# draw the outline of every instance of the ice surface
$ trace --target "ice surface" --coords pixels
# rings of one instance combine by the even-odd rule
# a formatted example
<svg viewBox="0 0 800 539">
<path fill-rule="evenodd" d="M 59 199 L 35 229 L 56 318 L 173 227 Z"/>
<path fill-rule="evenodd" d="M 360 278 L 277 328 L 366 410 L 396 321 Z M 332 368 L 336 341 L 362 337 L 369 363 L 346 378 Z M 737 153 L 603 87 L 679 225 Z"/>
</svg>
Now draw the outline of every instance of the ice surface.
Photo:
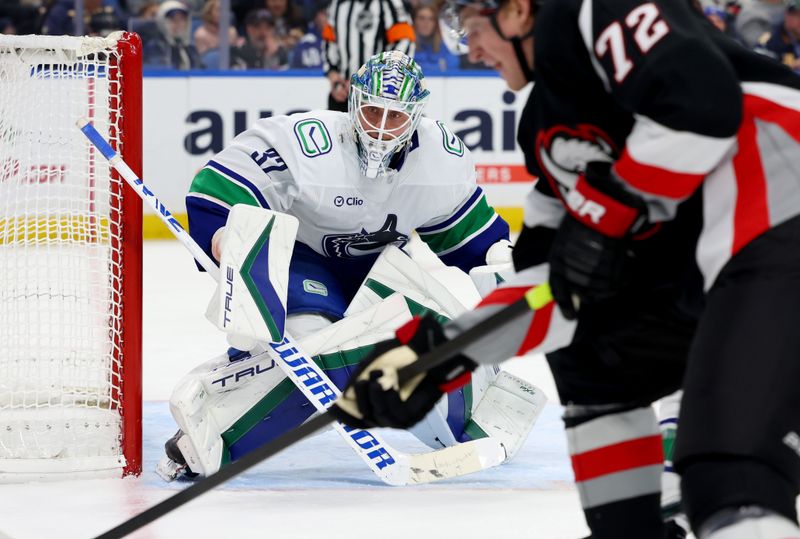
<svg viewBox="0 0 800 539">
<path fill-rule="evenodd" d="M 299 444 L 217 489 L 193 501 L 131 536 L 144 539 L 337 538 L 480 538 L 574 539 L 588 535 L 574 488 L 553 384 L 542 357 L 510 362 L 506 368 L 540 386 L 551 399 L 523 449 L 513 462 L 473 475 L 431 485 L 399 488 L 383 486 L 333 431 L 327 431 Z M 144 474 L 139 478 L 97 480 L 0 486 L 0 530 L 16 539 L 93 537 L 183 488 L 185 483 L 164 484 L 153 472 L 164 442 L 175 430 L 166 403 L 173 385 L 185 371 L 225 349 L 225 339 L 202 317 L 213 286 L 210 278 L 197 272 L 191 259 L 177 242 L 146 242 L 145 247 L 144 348 Z M 435 274 L 469 300 L 462 273 L 441 269 Z M 388 442 L 410 451 L 426 449 L 405 433 L 385 432 Z"/>
</svg>

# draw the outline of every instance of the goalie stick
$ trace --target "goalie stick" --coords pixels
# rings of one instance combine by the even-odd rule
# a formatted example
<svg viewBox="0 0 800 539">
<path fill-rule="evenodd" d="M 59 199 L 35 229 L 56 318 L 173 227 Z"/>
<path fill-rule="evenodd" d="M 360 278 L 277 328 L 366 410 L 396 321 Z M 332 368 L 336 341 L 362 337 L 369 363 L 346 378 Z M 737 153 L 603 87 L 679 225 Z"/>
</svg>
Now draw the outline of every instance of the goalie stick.
<svg viewBox="0 0 800 539">
<path fill-rule="evenodd" d="M 352 428 L 336 421 L 333 426 L 357 454 L 384 483 L 395 486 L 426 483 L 468 474 L 498 465 L 506 459 L 506 453 L 501 443 L 489 437 L 470 441 L 420 454 L 408 454 L 391 447 L 376 434 L 366 430 Z M 76 124 L 88 139 L 102 154 L 129 185 L 148 203 L 204 269 L 218 282 L 220 277 L 219 268 L 186 231 L 169 210 L 130 168 L 87 119 L 82 119 Z M 324 412 L 340 393 L 338 389 L 312 359 L 305 354 L 289 334 L 285 332 L 283 341 L 279 343 L 265 343 L 270 355 L 297 387 L 319 412 Z"/>
<path fill-rule="evenodd" d="M 95 539 L 118 539 L 124 537 L 183 505 L 188 502 L 314 433 L 335 421 L 331 414 L 324 412 L 296 428 L 258 447 L 215 473 L 196 482 L 185 489 L 162 501 L 115 527 L 96 537 Z M 445 361 L 466 347 L 531 310 L 536 310 L 552 299 L 548 285 L 544 284 L 530 289 L 524 297 L 498 311 L 444 344 L 423 355 L 414 363 L 399 371 L 399 378 L 402 382 Z M 427 455 L 439 453 L 435 451 Z"/>
</svg>

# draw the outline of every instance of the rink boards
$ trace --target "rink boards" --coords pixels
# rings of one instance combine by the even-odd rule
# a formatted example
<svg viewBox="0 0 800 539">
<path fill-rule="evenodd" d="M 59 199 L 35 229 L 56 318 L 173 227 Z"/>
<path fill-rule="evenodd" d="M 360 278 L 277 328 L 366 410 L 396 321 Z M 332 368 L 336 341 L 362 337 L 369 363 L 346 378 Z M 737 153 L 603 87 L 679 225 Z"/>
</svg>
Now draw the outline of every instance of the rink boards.
<svg viewBox="0 0 800 539">
<path fill-rule="evenodd" d="M 258 118 L 327 107 L 328 82 L 322 76 L 300 72 L 284 72 L 267 75 L 250 72 L 228 73 L 191 72 L 183 74 L 153 72 L 144 74 L 144 179 L 179 219 L 185 215 L 184 197 L 194 174 L 217 152 Z M 445 121 L 473 152 L 480 184 L 486 192 L 490 202 L 517 231 L 521 222 L 521 203 L 530 186 L 531 178 L 524 169 L 522 154 L 516 148 L 516 126 L 526 95 L 509 93 L 502 80 L 494 76 L 426 77 L 431 94 L 425 115 Z M 145 238 L 168 237 L 169 233 L 153 214 L 145 217 Z"/>
</svg>

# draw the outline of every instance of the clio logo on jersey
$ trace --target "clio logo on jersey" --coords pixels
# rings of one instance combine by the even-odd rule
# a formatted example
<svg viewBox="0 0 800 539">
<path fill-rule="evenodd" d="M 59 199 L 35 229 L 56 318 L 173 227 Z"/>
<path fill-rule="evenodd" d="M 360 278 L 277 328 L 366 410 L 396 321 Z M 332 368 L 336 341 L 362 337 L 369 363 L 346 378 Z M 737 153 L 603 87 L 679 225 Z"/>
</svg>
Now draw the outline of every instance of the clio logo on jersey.
<svg viewBox="0 0 800 539">
<path fill-rule="evenodd" d="M 364 200 L 357 197 L 348 197 L 336 196 L 334 200 L 334 204 L 336 207 L 349 206 L 363 206 Z"/>
</svg>

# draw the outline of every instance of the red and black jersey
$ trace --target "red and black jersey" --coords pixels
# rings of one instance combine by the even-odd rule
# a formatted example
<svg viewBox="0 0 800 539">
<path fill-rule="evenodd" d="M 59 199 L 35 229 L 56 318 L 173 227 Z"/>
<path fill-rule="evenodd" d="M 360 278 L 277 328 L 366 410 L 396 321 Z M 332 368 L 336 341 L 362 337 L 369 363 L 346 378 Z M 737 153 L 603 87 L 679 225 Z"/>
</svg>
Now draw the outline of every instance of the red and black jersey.
<svg viewBox="0 0 800 539">
<path fill-rule="evenodd" d="M 529 171 L 540 178 L 525 201 L 525 233 L 535 234 L 558 227 L 565 213 L 564 200 L 589 162 L 606 161 L 626 187 L 646 200 L 652 227 L 632 241 L 634 280 L 620 299 L 641 310 L 660 297 L 688 317 L 696 317 L 701 287 L 710 288 L 728 260 L 760 234 L 800 213 L 800 77 L 778 62 L 749 51 L 720 33 L 684 0 L 548 0 L 536 15 L 534 35 L 535 83 L 521 118 L 518 137 Z M 566 322 L 551 303 L 466 349 L 467 356 L 491 363 L 528 352 L 550 352 L 571 342 L 575 322 Z M 476 309 L 452 321 L 445 331 L 452 337 L 525 294 L 529 287 L 545 281 L 548 241 L 534 241 L 539 252 L 524 253 L 527 261 L 537 265 L 514 276 L 481 302 Z M 675 298 L 674 292 L 688 289 L 689 295 Z"/>
<path fill-rule="evenodd" d="M 696 241 L 696 258 L 708 289 L 725 262 L 754 237 L 800 212 L 800 78 L 779 63 L 746 50 L 714 29 L 687 1 L 661 0 L 562 0 L 546 2 L 537 15 L 535 31 L 535 85 L 521 120 L 519 138 L 530 171 L 543 179 L 529 198 L 525 224 L 555 225 L 564 210 L 539 198 L 566 195 L 588 161 L 612 161 L 615 175 L 648 202 L 650 221 L 666 225 L 642 242 L 664 243 L 664 250 L 693 234 L 691 226 L 684 226 L 681 205 L 694 194 L 702 195 L 702 229 Z M 664 253 L 661 248 L 654 255 L 663 270 Z"/>
</svg>

